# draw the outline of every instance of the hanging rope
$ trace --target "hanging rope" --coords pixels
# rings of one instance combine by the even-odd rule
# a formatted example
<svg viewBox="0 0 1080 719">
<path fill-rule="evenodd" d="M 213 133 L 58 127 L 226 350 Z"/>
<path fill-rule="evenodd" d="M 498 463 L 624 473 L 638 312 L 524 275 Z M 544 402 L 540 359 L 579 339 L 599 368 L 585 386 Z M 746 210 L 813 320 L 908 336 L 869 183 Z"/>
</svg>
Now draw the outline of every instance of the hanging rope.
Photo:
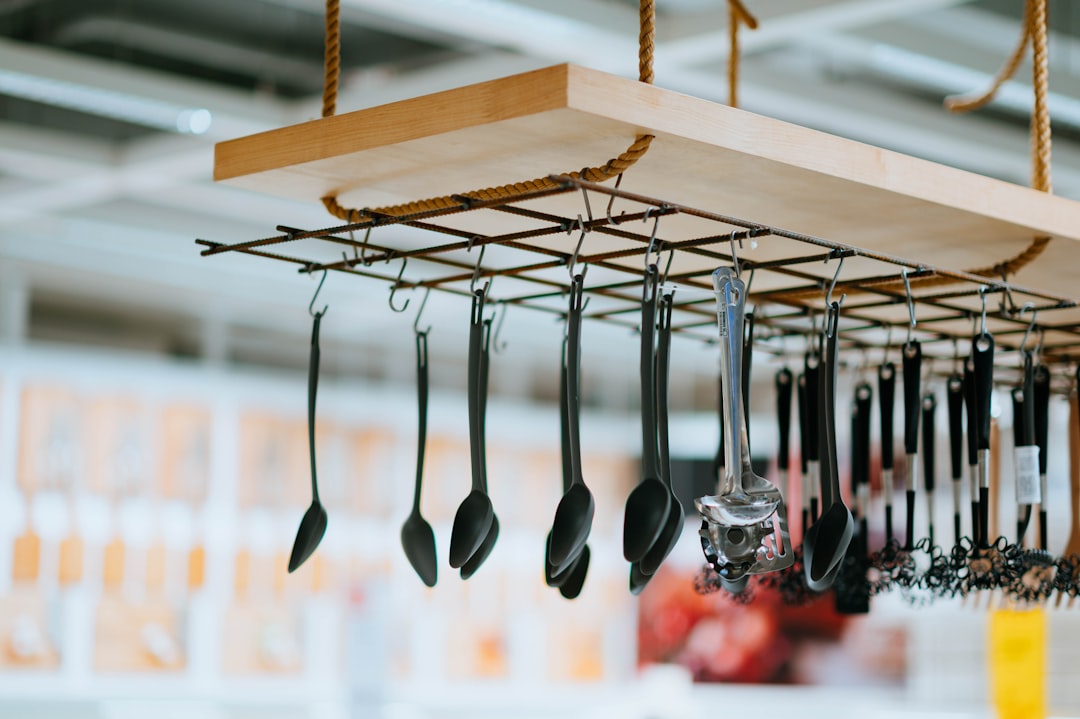
<svg viewBox="0 0 1080 719">
<path fill-rule="evenodd" d="M 334 114 L 338 79 L 340 73 L 339 52 L 340 43 L 339 0 L 327 0 L 326 53 L 323 117 Z M 588 167 L 580 171 L 565 173 L 572 177 L 594 182 L 601 182 L 619 175 L 638 161 L 649 149 L 653 135 L 637 135 L 627 150 L 598 167 Z M 653 81 L 653 57 L 655 46 L 655 0 L 639 0 L 639 80 L 650 85 Z M 556 188 L 556 182 L 544 177 L 531 180 L 466 192 L 456 196 L 488 201 L 513 198 L 527 192 Z M 441 210 L 461 206 L 461 200 L 451 196 L 441 196 L 373 210 L 373 214 L 394 216 L 434 210 Z M 325 196 L 322 201 L 327 210 L 337 218 L 350 223 L 360 222 L 369 217 L 364 210 L 342 207 L 335 196 Z"/>
<path fill-rule="evenodd" d="M 1051 164 L 1051 125 L 1048 105 L 1049 81 L 1047 0 L 1026 0 L 1021 37 L 1014 51 L 996 77 L 990 88 L 982 94 L 967 96 L 951 96 L 945 99 L 945 107 L 953 112 L 966 112 L 980 108 L 989 103 L 1000 89 L 1017 71 L 1029 43 L 1032 47 L 1034 103 L 1030 129 L 1032 161 L 1032 188 L 1043 192 L 1052 193 Z M 1007 277 L 1014 274 L 1040 256 L 1050 241 L 1050 237 L 1037 235 L 1022 252 L 1004 261 L 991 266 L 967 271 L 977 275 Z"/>
<path fill-rule="evenodd" d="M 738 90 L 740 51 L 738 34 L 740 25 L 744 24 L 751 29 L 756 29 L 758 25 L 757 19 L 750 13 L 740 0 L 728 0 L 729 12 L 728 26 L 730 43 L 728 65 L 729 106 L 738 108 Z"/>
</svg>

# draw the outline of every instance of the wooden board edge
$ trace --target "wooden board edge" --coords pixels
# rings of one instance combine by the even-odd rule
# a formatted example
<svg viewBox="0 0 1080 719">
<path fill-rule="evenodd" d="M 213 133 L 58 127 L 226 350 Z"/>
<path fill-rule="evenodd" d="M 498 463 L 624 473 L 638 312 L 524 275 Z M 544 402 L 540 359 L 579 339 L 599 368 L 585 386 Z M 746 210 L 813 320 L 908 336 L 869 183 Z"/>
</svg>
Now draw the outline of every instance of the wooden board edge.
<svg viewBox="0 0 1080 719">
<path fill-rule="evenodd" d="M 215 144 L 213 180 L 223 181 L 331 158 L 486 124 L 567 107 L 570 65 L 561 64 L 506 77 L 289 126 L 221 142 Z M 453 112 L 438 111 L 441 108 L 453 108 Z"/>
</svg>

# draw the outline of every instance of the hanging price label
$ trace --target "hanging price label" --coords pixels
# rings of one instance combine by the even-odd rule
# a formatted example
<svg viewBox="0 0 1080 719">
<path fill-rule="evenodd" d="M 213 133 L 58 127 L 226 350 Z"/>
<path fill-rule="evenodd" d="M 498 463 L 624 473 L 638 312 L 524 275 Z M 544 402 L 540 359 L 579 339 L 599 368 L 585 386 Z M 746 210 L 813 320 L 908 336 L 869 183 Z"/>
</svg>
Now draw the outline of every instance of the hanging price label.
<svg viewBox="0 0 1080 719">
<path fill-rule="evenodd" d="M 1014 455 L 1016 499 L 1017 504 L 1036 504 L 1041 503 L 1041 486 L 1039 472 L 1039 446 L 1021 446 L 1014 448 Z"/>
<path fill-rule="evenodd" d="M 1000 610 L 990 614 L 989 638 L 990 684 L 993 694 L 992 700 L 999 719 L 1041 719 L 1045 718 L 1046 680 L 1046 615 L 1040 608 L 1028 611 Z"/>
</svg>

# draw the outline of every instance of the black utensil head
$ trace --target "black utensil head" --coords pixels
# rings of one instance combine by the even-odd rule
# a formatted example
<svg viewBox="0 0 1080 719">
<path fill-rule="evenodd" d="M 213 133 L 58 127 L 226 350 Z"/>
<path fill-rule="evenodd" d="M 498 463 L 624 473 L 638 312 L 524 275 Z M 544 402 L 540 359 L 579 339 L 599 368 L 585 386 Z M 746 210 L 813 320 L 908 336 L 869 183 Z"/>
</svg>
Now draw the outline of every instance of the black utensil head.
<svg viewBox="0 0 1080 719">
<path fill-rule="evenodd" d="M 584 484 L 574 484 L 563 496 L 557 507 L 549 541 L 549 558 L 551 563 L 558 566 L 563 565 L 574 555 L 580 552 L 589 535 L 595 510 L 595 503 L 591 493 Z"/>
<path fill-rule="evenodd" d="M 841 503 L 833 503 L 823 514 L 819 520 L 808 529 L 804 541 L 804 557 L 807 585 L 816 591 L 823 591 L 830 586 L 835 578 L 836 571 L 846 553 L 854 531 L 854 520 L 849 510 Z"/>
<path fill-rule="evenodd" d="M 401 541 L 403 549 L 410 564 L 426 586 L 431 587 L 435 586 L 437 579 L 437 556 L 434 532 L 430 524 L 418 513 L 414 513 L 406 520 L 401 530 Z"/>
<path fill-rule="evenodd" d="M 672 495 L 666 485 L 657 478 L 646 478 L 637 485 L 628 497 L 624 514 L 623 550 L 625 559 L 633 563 L 642 560 L 658 538 L 666 523 Z"/>
<path fill-rule="evenodd" d="M 586 545 L 568 573 L 566 580 L 562 583 L 559 589 L 561 595 L 568 600 L 572 600 L 578 597 L 581 593 L 589 565 L 590 559 L 590 551 L 588 546 Z"/>
<path fill-rule="evenodd" d="M 682 506 L 673 494 L 666 522 L 657 540 L 645 556 L 640 561 L 640 567 L 645 574 L 654 574 L 661 564 L 673 550 L 680 537 L 684 522 L 684 512 Z"/>
<path fill-rule="evenodd" d="M 296 570 L 312 555 L 324 536 L 327 526 L 327 514 L 322 504 L 317 501 L 311 504 L 302 518 L 294 543 L 290 557 L 288 568 L 290 573 Z"/>
<path fill-rule="evenodd" d="M 474 555 L 486 538 L 494 518 L 491 501 L 487 494 L 479 490 L 473 490 L 460 505 L 455 515 L 452 531 L 449 555 L 449 563 L 452 568 L 461 568 Z"/>
<path fill-rule="evenodd" d="M 641 569 L 639 563 L 635 562 L 631 564 L 629 579 L 629 589 L 632 595 L 636 595 L 640 594 L 651 579 L 653 575 L 644 573 Z"/>
<path fill-rule="evenodd" d="M 461 568 L 460 575 L 463 580 L 469 579 L 480 567 L 490 555 L 494 547 L 499 534 L 499 523 L 497 518 L 493 513 L 491 524 L 489 529 L 481 544 L 475 552 Z"/>
</svg>

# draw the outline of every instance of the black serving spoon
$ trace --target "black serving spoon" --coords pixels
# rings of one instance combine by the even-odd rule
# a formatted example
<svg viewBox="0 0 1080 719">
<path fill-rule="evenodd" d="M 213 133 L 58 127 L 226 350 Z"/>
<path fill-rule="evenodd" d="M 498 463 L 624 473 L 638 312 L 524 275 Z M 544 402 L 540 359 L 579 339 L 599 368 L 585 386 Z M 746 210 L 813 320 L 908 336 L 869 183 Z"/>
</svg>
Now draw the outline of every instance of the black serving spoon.
<svg viewBox="0 0 1080 719">
<path fill-rule="evenodd" d="M 590 532 L 595 509 L 593 496 L 585 484 L 582 474 L 580 443 L 580 390 L 581 332 L 583 301 L 583 274 L 577 274 L 571 283 L 568 322 L 567 391 L 568 398 L 569 438 L 572 472 L 572 482 L 557 506 L 549 542 L 549 558 L 552 565 L 562 566 L 573 560 L 582 551 Z"/>
<path fill-rule="evenodd" d="M 838 359 L 838 333 L 839 303 L 832 302 L 829 308 L 826 333 L 826 350 L 820 383 L 821 387 L 819 421 L 824 437 L 821 454 L 822 470 L 822 515 L 808 530 L 804 539 L 804 560 L 807 583 L 813 591 L 823 591 L 831 585 L 836 575 L 836 571 L 848 548 L 854 531 L 854 520 L 843 500 L 839 483 L 836 438 L 835 396 Z"/>
<path fill-rule="evenodd" d="M 966 434 L 967 454 L 969 473 L 972 532 L 972 539 L 977 542 L 981 538 L 979 488 L 980 479 L 978 468 L 978 440 L 976 394 L 974 372 L 974 358 L 970 356 L 964 361 L 963 380 L 964 403 L 967 420 Z"/>
<path fill-rule="evenodd" d="M 570 450 L 569 427 L 567 391 L 567 371 L 566 360 L 567 340 L 564 336 L 560 364 L 559 405 L 560 431 L 560 448 L 562 487 L 564 495 L 570 486 L 573 474 Z M 551 534 L 550 529 L 545 544 L 545 582 L 548 586 L 558 587 L 569 577 L 568 570 L 573 562 L 558 567 L 550 562 L 550 542 Z"/>
<path fill-rule="evenodd" d="M 661 298 L 659 314 L 659 336 L 656 367 L 657 419 L 658 445 L 661 476 L 671 495 L 670 505 L 667 520 L 658 539 L 640 563 L 640 570 L 647 575 L 653 574 L 674 548 L 680 538 L 685 516 L 683 507 L 671 488 L 671 469 L 669 439 L 668 395 L 671 336 L 671 323 L 673 304 L 673 293 L 666 293 Z"/>
<path fill-rule="evenodd" d="M 861 614 L 869 612 L 870 587 L 867 578 L 867 527 L 865 491 L 868 487 L 869 461 L 870 417 L 872 402 L 872 391 L 869 385 L 864 382 L 857 384 L 851 413 L 851 491 L 856 500 L 855 511 L 856 529 L 836 577 L 834 588 L 836 611 L 842 614 Z"/>
<path fill-rule="evenodd" d="M 308 398 L 308 431 L 312 500 L 300 523 L 289 560 L 288 569 L 290 573 L 296 570 L 312 555 L 324 536 L 327 528 L 327 513 L 319 499 L 316 469 L 315 412 L 320 359 L 319 336 L 321 320 L 326 310 L 314 313 L 309 365 Z"/>
<path fill-rule="evenodd" d="M 418 403 L 418 422 L 416 475 L 412 510 L 401 529 L 401 542 L 408 561 L 426 586 L 433 587 L 437 581 L 437 556 L 434 532 L 428 521 L 421 515 L 420 504 L 425 454 L 429 386 L 427 332 L 416 331 Z"/>
<path fill-rule="evenodd" d="M 987 547 L 989 539 L 990 441 L 992 380 L 993 376 L 994 340 L 984 327 L 973 339 L 972 348 L 975 412 L 975 428 L 977 435 L 977 462 L 979 477 L 979 502 L 980 546 Z"/>
<path fill-rule="evenodd" d="M 654 354 L 657 294 L 659 275 L 657 266 L 653 264 L 646 269 L 643 290 L 640 363 L 642 432 L 643 450 L 640 482 L 628 496 L 624 511 L 623 544 L 624 558 L 631 563 L 640 562 L 654 545 L 666 523 L 671 501 L 671 492 L 660 478 L 657 457 L 658 451 L 656 427 L 654 377 Z"/>
<path fill-rule="evenodd" d="M 936 396 L 931 392 L 927 392 L 922 398 L 922 452 L 924 483 L 927 499 L 928 535 L 930 545 L 934 547 L 934 494 L 936 482 L 936 455 L 935 451 L 936 441 Z"/>
<path fill-rule="evenodd" d="M 486 456 L 486 414 L 488 394 L 491 330 L 491 319 L 485 319 L 483 323 L 483 336 L 478 390 L 480 462 L 482 488 L 486 496 L 488 491 Z M 466 581 L 478 570 L 491 553 L 499 535 L 500 527 L 497 516 L 492 510 L 492 521 L 487 533 L 476 551 L 461 568 L 461 578 Z"/>
<path fill-rule="evenodd" d="M 472 489 L 456 512 L 452 529 L 449 557 L 450 567 L 457 568 L 464 566 L 480 547 L 487 536 L 494 519 L 492 503 L 485 490 L 481 453 L 479 391 L 480 377 L 482 366 L 484 288 L 474 290 L 473 296 L 469 343 L 467 400 L 468 404 L 472 482 Z"/>
<path fill-rule="evenodd" d="M 964 393 L 963 380 L 961 374 L 953 373 L 947 380 L 946 389 L 949 423 L 950 455 L 950 462 L 952 486 L 953 510 L 954 544 L 959 544 L 962 533 L 961 510 L 961 489 L 963 465 L 963 418 L 963 411 Z"/>
<path fill-rule="evenodd" d="M 918 466 L 917 459 L 920 412 L 921 368 L 922 361 L 921 344 L 916 340 L 907 340 L 902 349 L 903 386 L 904 392 L 904 439 L 906 459 L 906 530 L 904 547 L 908 552 L 914 548 L 914 521 Z"/>
<path fill-rule="evenodd" d="M 893 495 L 894 491 L 893 480 L 894 456 L 894 409 L 896 371 L 894 363 L 886 361 L 878 369 L 878 383 L 881 435 L 881 468 L 885 513 L 885 537 L 887 542 L 893 538 Z"/>
</svg>

